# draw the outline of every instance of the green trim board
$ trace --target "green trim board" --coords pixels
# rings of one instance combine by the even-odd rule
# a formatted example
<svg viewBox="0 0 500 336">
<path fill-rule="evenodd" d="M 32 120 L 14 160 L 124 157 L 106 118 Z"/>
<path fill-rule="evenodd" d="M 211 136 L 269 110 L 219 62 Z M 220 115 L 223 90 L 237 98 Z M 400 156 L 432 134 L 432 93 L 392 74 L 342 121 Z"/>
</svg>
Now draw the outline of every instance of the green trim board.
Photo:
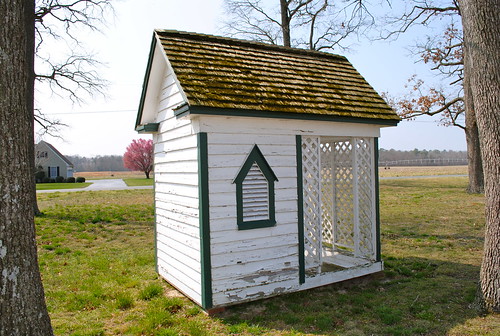
<svg viewBox="0 0 500 336">
<path fill-rule="evenodd" d="M 233 182 L 236 186 L 237 212 L 237 224 L 239 230 L 245 230 L 259 228 L 270 227 L 276 225 L 275 212 L 274 182 L 278 180 L 272 169 L 264 157 L 258 146 L 254 145 L 253 149 L 249 153 L 238 174 Z M 243 183 L 254 163 L 258 166 L 267 181 L 268 219 L 245 221 L 244 217 L 243 200 L 244 196 L 243 191 Z"/>
<path fill-rule="evenodd" d="M 158 262 L 158 232 L 157 227 L 158 223 L 157 219 L 156 194 L 156 189 L 155 176 L 153 173 L 153 192 L 154 212 L 154 250 L 155 266 L 155 270 L 158 274 L 159 273 Z M 153 155 L 153 168 L 154 166 L 155 162 L 155 158 Z"/>
<path fill-rule="evenodd" d="M 149 80 L 153 61 L 156 42 L 156 35 L 157 34 L 153 33 L 149 56 L 148 57 L 148 61 L 145 75 L 142 90 L 139 106 L 138 111 L 136 122 L 136 130 L 138 129 L 137 128 L 140 124 L 142 118 L 143 110 L 145 102 L 146 94 L 148 87 Z"/>
<path fill-rule="evenodd" d="M 400 120 L 382 119 L 358 118 L 352 117 L 345 117 L 330 115 L 317 114 L 295 113 L 273 112 L 267 111 L 251 110 L 224 108 L 218 108 L 198 106 L 191 106 L 187 104 L 183 104 L 174 110 L 174 114 L 178 118 L 190 115 L 215 115 L 226 116 L 249 117 L 272 118 L 285 119 L 302 120 L 325 121 L 340 122 L 357 123 L 390 126 L 396 126 Z"/>
<path fill-rule="evenodd" d="M 212 295 L 211 262 L 210 230 L 209 207 L 209 185 L 208 162 L 208 145 L 207 134 L 202 132 L 203 133 L 198 133 L 198 163 L 199 215 L 200 237 L 200 249 L 201 271 L 201 291 L 202 307 L 206 310 L 212 308 L 213 304 Z"/>
<path fill-rule="evenodd" d="M 304 226 L 303 203 L 303 178 L 302 155 L 302 135 L 296 135 L 296 161 L 297 183 L 297 207 L 298 229 L 298 246 L 299 268 L 299 284 L 305 284 L 305 249 Z"/>
<path fill-rule="evenodd" d="M 376 261 L 381 262 L 381 239 L 380 220 L 379 185 L 379 168 L 378 164 L 379 156 L 379 148 L 378 139 L 376 136 L 374 139 L 374 166 L 375 188 L 375 203 L 376 221 L 375 225 L 376 243 Z"/>
<path fill-rule="evenodd" d="M 137 126 L 135 129 L 137 132 L 142 134 L 145 133 L 151 133 L 158 132 L 159 127 L 159 123 L 148 123 L 146 124 Z"/>
</svg>

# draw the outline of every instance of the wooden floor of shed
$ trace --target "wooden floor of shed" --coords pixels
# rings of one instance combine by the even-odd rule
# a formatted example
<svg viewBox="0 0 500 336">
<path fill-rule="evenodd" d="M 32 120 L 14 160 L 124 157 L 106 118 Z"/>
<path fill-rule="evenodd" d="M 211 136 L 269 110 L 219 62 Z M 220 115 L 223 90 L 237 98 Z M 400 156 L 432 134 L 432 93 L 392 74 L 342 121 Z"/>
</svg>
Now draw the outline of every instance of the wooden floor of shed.
<svg viewBox="0 0 500 336">
<path fill-rule="evenodd" d="M 322 261 L 321 266 L 310 268 L 306 270 L 306 275 L 311 276 L 322 273 L 326 273 L 340 271 L 360 266 L 368 265 L 373 263 L 373 261 L 363 258 L 351 256 L 340 252 L 331 252 L 327 255 L 322 257 Z"/>
</svg>

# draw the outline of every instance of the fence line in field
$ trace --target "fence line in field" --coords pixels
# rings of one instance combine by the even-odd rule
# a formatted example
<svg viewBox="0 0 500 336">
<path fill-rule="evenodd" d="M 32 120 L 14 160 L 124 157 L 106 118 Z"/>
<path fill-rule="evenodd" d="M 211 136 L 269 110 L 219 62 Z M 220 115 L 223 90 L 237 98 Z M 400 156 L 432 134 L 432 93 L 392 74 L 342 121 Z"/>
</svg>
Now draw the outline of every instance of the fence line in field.
<svg viewBox="0 0 500 336">
<path fill-rule="evenodd" d="M 379 161 L 379 167 L 403 166 L 442 166 L 463 165 L 467 165 L 467 159 L 413 159 L 409 160 L 405 160 L 383 161 Z"/>
</svg>

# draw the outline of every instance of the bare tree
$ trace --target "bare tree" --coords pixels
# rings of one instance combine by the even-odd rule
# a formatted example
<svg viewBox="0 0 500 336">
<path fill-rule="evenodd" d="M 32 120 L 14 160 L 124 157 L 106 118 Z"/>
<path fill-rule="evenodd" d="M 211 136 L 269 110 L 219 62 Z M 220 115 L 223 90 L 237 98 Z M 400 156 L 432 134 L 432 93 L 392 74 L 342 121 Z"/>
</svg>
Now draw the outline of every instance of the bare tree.
<svg viewBox="0 0 500 336">
<path fill-rule="evenodd" d="M 34 162 L 33 105 L 34 81 L 34 1 L 13 0 L 0 2 L 0 67 L 0 129 L 0 186 L 0 270 L 0 335 L 53 335 L 50 320 L 45 303 L 43 287 L 37 261 L 37 251 L 32 198 L 35 193 L 33 180 Z"/>
<path fill-rule="evenodd" d="M 37 87 L 48 87 L 51 93 L 76 103 L 83 103 L 83 96 L 92 96 L 103 92 L 106 82 L 99 74 L 97 68 L 102 65 L 81 41 L 82 33 L 99 31 L 99 27 L 103 26 L 105 15 L 112 10 L 111 0 L 36 0 L 35 15 L 34 14 L 36 39 L 35 56 L 35 75 Z M 39 107 L 35 111 L 35 120 L 41 128 L 42 133 L 58 138 L 58 131 L 60 127 L 66 126 L 58 120 L 50 119 Z M 53 52 L 57 48 L 57 54 Z"/>
<path fill-rule="evenodd" d="M 489 312 L 500 312 L 500 169 L 500 59 L 499 55 L 500 45 L 500 2 L 496 0 L 461 0 L 460 5 L 464 30 L 464 74 L 469 83 L 470 90 L 466 90 L 466 99 L 471 99 L 474 105 L 479 132 L 485 177 L 486 217 L 485 239 L 483 257 L 480 274 L 480 305 Z"/>
<path fill-rule="evenodd" d="M 102 93 L 107 82 L 98 74 L 97 68 L 101 63 L 96 60 L 94 55 L 86 50 L 87 46 L 82 44 L 79 37 L 83 32 L 96 32 L 104 23 L 104 17 L 108 11 L 112 11 L 111 0 L 36 0 L 34 13 L 35 31 L 35 76 L 37 87 L 47 86 L 52 93 L 75 103 L 83 103 L 83 96 Z M 61 127 L 67 126 L 59 120 L 50 118 L 39 108 L 35 108 L 34 119 L 40 128 L 39 136 L 47 135 L 53 137 L 60 137 L 59 132 Z M 41 214 L 37 204 L 35 194 L 33 203 L 35 215 Z M 52 52 L 57 48 L 57 53 Z"/>
<path fill-rule="evenodd" d="M 313 50 L 330 50 L 336 48 L 342 49 L 348 47 L 344 42 L 348 36 L 373 23 L 373 18 L 367 10 L 363 1 L 359 0 L 351 0 L 340 2 L 328 0 L 225 0 L 226 10 L 229 18 L 224 27 L 228 35 L 235 37 L 240 37 L 273 44 L 279 44 Z"/>
<path fill-rule="evenodd" d="M 410 78 L 408 94 L 396 99 L 390 98 L 391 104 L 403 118 L 411 119 L 424 115 L 441 117 L 441 123 L 447 126 L 457 126 L 465 131 L 468 156 L 468 170 L 469 182 L 467 191 L 471 193 L 480 193 L 484 191 L 484 179 L 478 130 L 475 118 L 474 103 L 463 94 L 468 89 L 468 82 L 464 78 L 463 47 L 462 28 L 459 22 L 454 22 L 460 15 L 460 9 L 456 0 L 409 0 L 405 3 L 410 7 L 399 15 L 395 14 L 386 17 L 387 23 L 382 33 L 383 39 L 396 38 L 414 26 L 429 26 L 435 21 L 445 18 L 450 22 L 443 30 L 442 36 L 428 37 L 426 43 L 415 46 L 414 54 L 419 55 L 419 60 L 432 65 L 430 70 L 449 83 L 446 87 L 427 86 L 424 81 L 415 77 Z"/>
</svg>

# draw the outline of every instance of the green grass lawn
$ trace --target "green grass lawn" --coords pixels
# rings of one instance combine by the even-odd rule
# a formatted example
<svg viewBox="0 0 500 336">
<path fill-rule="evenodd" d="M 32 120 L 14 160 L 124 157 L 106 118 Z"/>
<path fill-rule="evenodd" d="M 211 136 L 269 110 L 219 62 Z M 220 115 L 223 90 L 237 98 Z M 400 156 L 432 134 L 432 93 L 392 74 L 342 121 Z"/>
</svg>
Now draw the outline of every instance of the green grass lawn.
<svg viewBox="0 0 500 336">
<path fill-rule="evenodd" d="M 83 183 L 37 183 L 36 186 L 36 190 L 46 190 L 65 189 L 73 189 L 84 188 L 92 184 L 93 183 L 89 183 L 85 182 Z"/>
<path fill-rule="evenodd" d="M 154 182 L 154 179 L 152 178 L 147 179 L 145 178 L 123 178 L 123 181 L 129 186 L 152 186 Z"/>
<path fill-rule="evenodd" d="M 36 219 L 40 263 L 49 311 L 56 335 L 357 335 L 494 335 L 500 329 L 500 315 L 481 316 L 469 306 L 474 300 L 483 243 L 483 196 L 465 194 L 466 178 L 442 178 L 419 180 L 387 180 L 381 182 L 382 251 L 386 269 L 381 277 L 349 282 L 235 306 L 214 317 L 208 317 L 195 305 L 159 278 L 154 270 L 153 215 L 153 190 L 104 191 L 79 193 L 38 194 L 38 202 L 45 215 Z"/>
</svg>

